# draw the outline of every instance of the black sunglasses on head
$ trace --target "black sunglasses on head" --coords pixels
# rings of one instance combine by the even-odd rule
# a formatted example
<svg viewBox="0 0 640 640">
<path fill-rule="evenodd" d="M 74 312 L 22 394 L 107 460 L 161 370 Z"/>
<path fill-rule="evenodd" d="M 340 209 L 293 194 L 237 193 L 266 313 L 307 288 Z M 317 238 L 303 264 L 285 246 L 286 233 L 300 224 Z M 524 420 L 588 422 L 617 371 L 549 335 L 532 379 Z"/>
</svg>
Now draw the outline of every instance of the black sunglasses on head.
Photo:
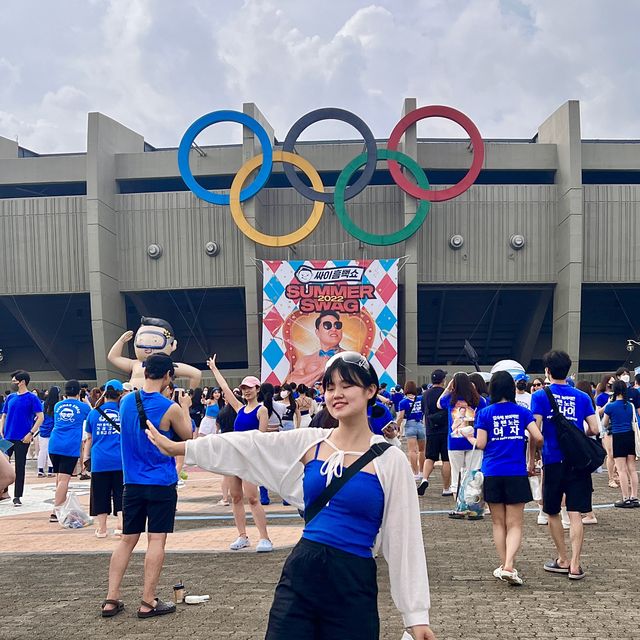
<svg viewBox="0 0 640 640">
<path fill-rule="evenodd" d="M 322 327 L 326 330 L 330 330 L 332 327 L 339 330 L 343 328 L 343 323 L 340 321 L 331 322 L 329 321 L 326 321 L 322 322 Z"/>
</svg>

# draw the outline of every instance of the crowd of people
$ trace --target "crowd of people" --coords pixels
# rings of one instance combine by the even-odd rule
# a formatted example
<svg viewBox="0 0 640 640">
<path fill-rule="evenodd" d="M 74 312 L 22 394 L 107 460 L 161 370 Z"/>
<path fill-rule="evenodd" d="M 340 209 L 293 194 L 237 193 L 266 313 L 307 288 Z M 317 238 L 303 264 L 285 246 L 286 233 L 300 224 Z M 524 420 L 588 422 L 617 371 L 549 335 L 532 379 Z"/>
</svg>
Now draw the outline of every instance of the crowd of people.
<svg viewBox="0 0 640 640">
<path fill-rule="evenodd" d="M 607 454 L 604 466 L 610 487 L 621 489 L 617 508 L 639 508 L 637 467 L 640 376 L 623 367 L 597 383 L 568 377 L 573 363 L 565 352 L 552 351 L 544 355 L 544 376 L 530 379 L 525 372 L 494 368 L 493 373 L 434 370 L 422 386 L 411 380 L 390 389 L 379 381 L 373 368 L 362 355 L 343 351 L 328 359 L 323 379 L 310 386 L 291 382 L 278 387 L 248 375 L 233 389 L 218 368 L 215 355 L 207 362 L 217 386 L 187 391 L 174 387 L 175 369 L 170 357 L 159 353 L 148 357 L 140 390 L 114 379 L 93 390 L 72 379 L 43 393 L 29 388 L 30 376 L 25 370 L 14 371 L 0 411 L 0 434 L 7 455 L 0 454 L 0 497 L 22 506 L 28 451 L 37 459 L 37 476 L 56 476 L 54 508 L 48 519 L 54 524 L 69 495 L 71 477 L 90 478 L 90 513 L 96 520 L 96 538 L 108 538 L 107 517 L 114 514 L 118 522 L 111 534 L 120 538 L 109 571 L 109 592 L 102 606 L 103 617 L 116 616 L 123 608 L 119 586 L 142 531 L 149 532 L 140 618 L 173 613 L 175 605 L 155 597 L 167 535 L 173 531 L 178 487 L 185 483 L 184 463 L 224 475 L 219 506 L 231 507 L 238 536 L 230 550 L 249 548 L 244 504 L 246 499 L 259 533 L 256 552 L 272 552 L 264 507 L 270 500 L 269 489 L 306 514 L 323 498 L 318 514 L 306 522 L 301 540 L 285 564 L 269 618 L 267 639 L 290 637 L 293 628 L 303 637 L 338 629 L 343 637 L 377 638 L 374 549 L 381 549 L 389 565 L 392 593 L 413 638 L 433 638 L 428 625 L 428 584 L 420 524 L 419 498 L 428 494 L 430 479 L 438 464 L 442 478 L 442 496 L 452 496 L 451 519 L 480 520 L 490 514 L 499 565 L 492 575 L 511 585 L 524 584 L 515 563 L 522 541 L 524 506 L 535 499 L 539 506 L 537 522 L 548 527 L 556 552 L 543 569 L 579 580 L 587 575 L 581 565 L 584 526 L 598 523 L 592 507 L 592 473 L 578 470 L 567 463 L 558 436 L 554 406 L 576 427 L 602 444 Z M 309 610 L 295 584 L 315 582 L 319 561 L 324 566 L 315 602 L 324 601 L 322 616 Z M 482 477 L 482 509 L 467 509 L 462 498 L 469 477 Z M 342 493 L 329 501 L 322 496 L 367 454 L 372 455 Z M 321 597 L 328 583 L 350 603 L 337 606 Z M 359 611 L 368 611 L 372 626 L 363 631 Z M 357 599 L 347 586 L 355 579 L 363 586 Z M 570 531 L 570 550 L 565 543 L 564 528 Z M 390 443 L 393 452 L 374 447 Z"/>
</svg>

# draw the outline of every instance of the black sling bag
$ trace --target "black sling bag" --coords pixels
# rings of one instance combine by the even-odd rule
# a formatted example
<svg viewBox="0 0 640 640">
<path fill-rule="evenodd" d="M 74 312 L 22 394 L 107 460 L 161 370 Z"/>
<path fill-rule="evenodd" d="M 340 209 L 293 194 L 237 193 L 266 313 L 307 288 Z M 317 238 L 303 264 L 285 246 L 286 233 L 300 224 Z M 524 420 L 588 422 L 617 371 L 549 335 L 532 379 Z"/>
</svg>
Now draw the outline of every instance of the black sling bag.
<svg viewBox="0 0 640 640">
<path fill-rule="evenodd" d="M 328 503 L 333 496 L 357 473 L 373 460 L 384 453 L 388 449 L 394 445 L 387 443 L 375 443 L 361 456 L 354 462 L 343 470 L 342 477 L 334 477 L 329 484 L 318 497 L 304 512 L 303 516 L 306 524 L 313 520 Z"/>
<path fill-rule="evenodd" d="M 147 418 L 142 401 L 140 391 L 135 391 L 135 397 L 136 405 L 139 417 L 140 427 L 141 429 L 145 430 L 148 428 L 147 423 Z"/>
</svg>

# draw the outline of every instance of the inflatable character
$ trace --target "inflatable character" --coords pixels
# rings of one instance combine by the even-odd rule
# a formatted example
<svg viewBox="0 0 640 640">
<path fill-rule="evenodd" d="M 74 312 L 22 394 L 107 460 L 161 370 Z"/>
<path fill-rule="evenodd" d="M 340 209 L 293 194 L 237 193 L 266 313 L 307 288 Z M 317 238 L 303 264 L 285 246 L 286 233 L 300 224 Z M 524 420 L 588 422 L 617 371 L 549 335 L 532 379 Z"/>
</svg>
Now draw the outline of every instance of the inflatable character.
<svg viewBox="0 0 640 640">
<path fill-rule="evenodd" d="M 132 331 L 125 332 L 112 347 L 108 355 L 108 361 L 131 376 L 129 382 L 134 388 L 141 389 L 144 382 L 144 363 L 148 356 L 158 353 L 170 355 L 178 348 L 173 329 L 167 321 L 158 318 L 142 317 L 140 326 L 134 337 L 135 360 L 122 355 L 123 348 L 134 336 Z M 176 379 L 181 377 L 189 379 L 189 388 L 196 388 L 200 384 L 202 372 L 196 368 L 183 363 L 174 363 Z"/>
</svg>

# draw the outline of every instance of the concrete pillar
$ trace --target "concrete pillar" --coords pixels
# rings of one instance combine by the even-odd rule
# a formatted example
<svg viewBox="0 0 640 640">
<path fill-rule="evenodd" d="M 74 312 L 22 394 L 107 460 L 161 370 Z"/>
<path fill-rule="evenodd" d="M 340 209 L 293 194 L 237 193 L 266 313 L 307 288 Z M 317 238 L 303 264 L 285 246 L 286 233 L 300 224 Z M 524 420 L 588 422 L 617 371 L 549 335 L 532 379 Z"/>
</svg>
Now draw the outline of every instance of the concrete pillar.
<svg viewBox="0 0 640 640">
<path fill-rule="evenodd" d="M 124 297 L 120 290 L 117 231 L 116 218 L 117 214 L 115 170 L 115 156 L 119 153 L 144 152 L 144 138 L 108 117 L 99 113 L 89 113 L 88 120 L 87 164 L 87 248 L 92 326 L 97 384 L 102 384 L 109 378 L 122 376 L 122 372 L 114 368 L 107 360 L 107 354 L 112 345 L 126 329 L 126 318 Z"/>
<path fill-rule="evenodd" d="M 399 279 L 404 287 L 404 317 L 398 320 L 404 324 L 404 364 L 405 368 L 404 372 L 399 368 L 399 378 L 416 380 L 418 372 L 418 331 L 417 304 L 418 282 L 418 241 L 416 233 L 404 243 L 405 253 L 407 258 Z M 399 146 L 400 151 L 413 159 L 417 161 L 417 123 L 407 129 Z M 408 225 L 415 216 L 418 204 L 415 198 L 403 192 L 404 225 Z M 417 102 L 415 98 L 405 98 L 403 105 L 401 118 L 417 108 Z"/>
<path fill-rule="evenodd" d="M 558 169 L 556 173 L 557 197 L 557 216 L 555 233 L 557 282 L 554 297 L 552 347 L 568 352 L 577 368 L 579 362 L 580 348 L 581 293 L 583 275 L 583 203 L 580 114 L 579 101 L 567 101 L 540 126 L 538 133 L 538 142 L 556 144 L 558 158 Z"/>
<path fill-rule="evenodd" d="M 252 374 L 259 376 L 261 361 L 260 339 L 262 326 L 259 304 L 262 292 L 258 285 L 261 281 L 260 267 L 256 263 L 256 244 L 251 240 L 243 235 L 243 264 L 245 291 L 248 371 Z M 262 152 L 259 140 L 250 129 L 243 127 L 243 149 L 242 153 L 243 163 Z M 243 112 L 258 121 L 267 132 L 272 145 L 274 141 L 274 130 L 254 103 L 243 103 Z M 249 224 L 255 227 L 258 209 L 261 205 L 259 194 L 242 204 L 244 213 Z"/>
<path fill-rule="evenodd" d="M 14 159 L 18 157 L 18 142 L 4 137 L 0 136 L 0 159 Z"/>
</svg>

